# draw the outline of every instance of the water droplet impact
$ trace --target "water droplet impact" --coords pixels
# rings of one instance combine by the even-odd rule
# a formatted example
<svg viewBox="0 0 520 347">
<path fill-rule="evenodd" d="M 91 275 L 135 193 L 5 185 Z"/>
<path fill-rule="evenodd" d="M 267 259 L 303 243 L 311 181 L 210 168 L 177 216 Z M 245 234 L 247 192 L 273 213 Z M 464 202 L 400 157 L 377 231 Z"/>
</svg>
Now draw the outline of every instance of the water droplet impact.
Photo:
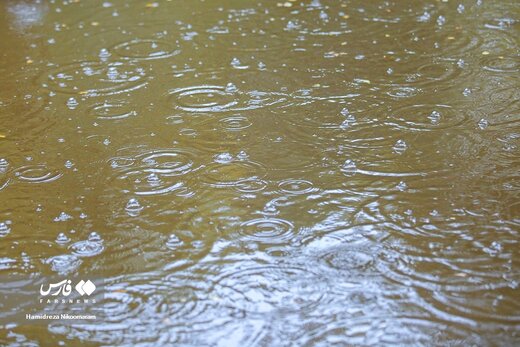
<svg viewBox="0 0 520 347">
<path fill-rule="evenodd" d="M 134 217 L 140 214 L 140 213 L 143 209 L 143 208 L 137 199 L 133 198 L 131 198 L 127 203 L 125 209 L 128 215 Z"/>
<path fill-rule="evenodd" d="M 434 124 L 434 125 L 439 123 L 441 118 L 441 113 L 438 111 L 435 110 L 431 112 L 431 113 L 428 117 L 429 120 L 430 118 L 431 123 Z"/>
<path fill-rule="evenodd" d="M 341 170 L 343 174 L 347 176 L 351 176 L 355 174 L 357 170 L 357 167 L 354 161 L 349 159 L 347 159 L 342 166 Z"/>
<path fill-rule="evenodd" d="M 166 243 L 166 247 L 169 249 L 174 250 L 178 249 L 178 248 L 183 246 L 184 242 L 176 235 L 175 234 L 170 234 Z"/>
<path fill-rule="evenodd" d="M 56 222 L 64 222 L 72 219 L 74 218 L 70 215 L 64 212 L 61 212 L 59 216 L 55 217 L 54 220 Z"/>
<path fill-rule="evenodd" d="M 463 90 L 463 95 L 466 96 L 467 96 L 471 95 L 472 91 L 470 90 L 472 89 L 466 88 Z"/>
<path fill-rule="evenodd" d="M 402 154 L 406 151 L 408 147 L 405 141 L 400 139 L 395 143 L 393 147 L 393 151 L 397 154 Z"/>
<path fill-rule="evenodd" d="M 407 188 L 407 184 L 403 181 L 402 181 L 396 186 L 397 190 L 401 191 L 405 191 Z"/>
<path fill-rule="evenodd" d="M 71 241 L 71 239 L 64 233 L 59 233 L 55 241 L 58 244 L 62 245 L 67 243 Z"/>
<path fill-rule="evenodd" d="M 215 155 L 214 160 L 215 162 L 224 164 L 226 163 L 230 163 L 234 159 L 232 154 L 225 152 L 227 153 L 222 153 Z"/>
<path fill-rule="evenodd" d="M 69 169 L 71 169 L 74 165 L 74 164 L 71 160 L 67 160 L 65 163 L 65 167 Z"/>
<path fill-rule="evenodd" d="M 79 241 L 74 243 L 69 246 L 73 254 L 79 257 L 92 257 L 101 253 L 104 249 L 103 242 L 97 241 L 83 240 L 85 241 Z"/>
<path fill-rule="evenodd" d="M 489 125 L 489 122 L 485 119 L 480 119 L 478 123 L 477 122 L 478 127 L 482 130 L 486 129 Z"/>
<path fill-rule="evenodd" d="M 101 60 L 104 61 L 108 59 L 111 55 L 109 51 L 105 48 L 102 48 L 100 51 L 99 55 L 98 55 Z"/>
<path fill-rule="evenodd" d="M 4 222 L 0 222 L 0 237 L 3 237 L 10 233 L 11 229 L 9 226 L 10 222 L 8 221 Z"/>
<path fill-rule="evenodd" d="M 89 234 L 88 241 L 95 242 L 101 242 L 102 240 L 101 236 L 96 232 L 94 231 Z"/>
<path fill-rule="evenodd" d="M 75 98 L 71 97 L 70 97 L 67 102 L 66 104 L 68 108 L 72 110 L 76 109 L 79 104 L 77 100 Z"/>
<path fill-rule="evenodd" d="M 67 254 L 65 255 L 60 255 L 49 258 L 44 261 L 45 264 L 51 264 L 51 270 L 61 275 L 66 275 L 75 271 L 76 271 L 82 262 L 78 257 L 74 255 Z"/>
<path fill-rule="evenodd" d="M 228 93 L 233 93 L 238 91 L 238 88 L 234 84 L 230 82 L 230 83 L 227 84 L 225 88 L 225 92 Z"/>
</svg>

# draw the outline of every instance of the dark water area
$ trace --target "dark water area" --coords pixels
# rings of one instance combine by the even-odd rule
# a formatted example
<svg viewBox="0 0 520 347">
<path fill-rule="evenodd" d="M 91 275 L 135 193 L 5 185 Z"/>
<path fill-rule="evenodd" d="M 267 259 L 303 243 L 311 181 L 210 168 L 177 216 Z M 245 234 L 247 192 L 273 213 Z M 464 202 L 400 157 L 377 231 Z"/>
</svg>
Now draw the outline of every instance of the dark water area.
<svg viewBox="0 0 520 347">
<path fill-rule="evenodd" d="M 507 346 L 520 346 L 520 4 L 514 1 L 326 1 L 173 0 L 169 1 L 10 1 L 0 1 L 0 345 L 11 346 Z M 97 302 L 74 307 L 72 312 L 95 315 L 95 320 L 27 320 L 25 313 L 38 309 L 40 279 L 53 282 L 69 278 L 91 279 L 99 287 L 91 296 Z M 30 293 L 27 299 L 12 299 L 19 293 Z"/>
</svg>

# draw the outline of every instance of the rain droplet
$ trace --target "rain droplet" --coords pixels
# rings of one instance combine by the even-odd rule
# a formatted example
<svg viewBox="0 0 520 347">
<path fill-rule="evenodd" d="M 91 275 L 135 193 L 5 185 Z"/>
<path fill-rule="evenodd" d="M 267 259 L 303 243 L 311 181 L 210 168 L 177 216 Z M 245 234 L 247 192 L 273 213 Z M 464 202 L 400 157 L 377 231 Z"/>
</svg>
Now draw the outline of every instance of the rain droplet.
<svg viewBox="0 0 520 347">
<path fill-rule="evenodd" d="M 249 155 L 244 151 L 243 150 L 241 151 L 237 154 L 237 159 L 242 160 L 247 160 L 249 159 Z"/>
<path fill-rule="evenodd" d="M 63 222 L 74 218 L 70 215 L 64 212 L 61 212 L 59 216 L 54 218 L 54 221 L 57 222 Z"/>
<path fill-rule="evenodd" d="M 66 104 L 68 108 L 72 110 L 76 109 L 79 104 L 75 98 L 71 97 L 70 97 L 67 102 Z"/>
<path fill-rule="evenodd" d="M 131 198 L 127 203 L 125 209 L 128 215 L 132 216 L 133 217 L 137 216 L 143 209 L 138 200 L 134 198 Z"/>
<path fill-rule="evenodd" d="M 3 237 L 10 233 L 11 229 L 9 226 L 10 222 L 11 221 L 6 221 L 4 222 L 0 222 L 0 237 Z"/>
<path fill-rule="evenodd" d="M 88 241 L 95 242 L 101 242 L 102 240 L 101 236 L 96 232 L 94 231 L 89 234 Z"/>
<path fill-rule="evenodd" d="M 166 243 L 166 247 L 172 250 L 174 250 L 183 245 L 184 243 L 179 237 L 174 234 L 170 234 Z"/>
<path fill-rule="evenodd" d="M 227 84 L 225 88 L 225 92 L 228 93 L 233 93 L 237 91 L 239 89 L 234 84 L 230 82 L 230 83 Z"/>
<path fill-rule="evenodd" d="M 432 124 L 438 124 L 440 120 L 441 116 L 440 112 L 439 112 L 435 110 L 431 112 L 431 113 L 428 117 L 430 120 Z"/>
<path fill-rule="evenodd" d="M 407 184 L 403 181 L 402 181 L 395 187 L 400 191 L 405 191 L 407 188 Z"/>
<path fill-rule="evenodd" d="M 486 129 L 489 125 L 489 122 L 488 121 L 484 119 L 480 119 L 478 123 L 477 123 L 479 128 L 482 130 Z"/>
<path fill-rule="evenodd" d="M 472 91 L 470 90 L 472 89 L 466 88 L 463 90 L 463 95 L 466 96 L 467 96 L 471 95 Z"/>
<path fill-rule="evenodd" d="M 357 170 L 357 168 L 355 163 L 353 160 L 347 159 L 342 166 L 341 170 L 343 174 L 344 174 L 347 176 L 351 176 L 355 174 Z"/>
<path fill-rule="evenodd" d="M 406 151 L 408 147 L 405 141 L 400 139 L 395 143 L 393 147 L 393 151 L 398 154 L 402 154 Z"/>
<path fill-rule="evenodd" d="M 215 155 L 214 160 L 215 162 L 224 164 L 233 161 L 233 157 L 230 153 L 226 152 L 227 153 L 222 153 Z"/>
<path fill-rule="evenodd" d="M 340 113 L 344 116 L 348 116 L 350 113 L 348 109 L 347 108 L 343 108 Z"/>
<path fill-rule="evenodd" d="M 231 65 L 234 67 L 239 67 L 241 64 L 240 60 L 238 58 L 234 57 L 231 62 Z"/>
<path fill-rule="evenodd" d="M 110 53 L 106 48 L 102 48 L 100 51 L 99 55 L 98 55 L 101 60 L 105 60 L 112 55 Z"/>
<path fill-rule="evenodd" d="M 159 184 L 160 184 L 161 180 L 159 176 L 155 173 L 151 173 L 147 176 L 147 180 L 150 185 L 155 186 Z"/>
<path fill-rule="evenodd" d="M 74 165 L 74 164 L 71 160 L 67 160 L 65 163 L 65 167 L 69 169 L 71 169 Z"/>
<path fill-rule="evenodd" d="M 56 243 L 61 245 L 69 242 L 72 240 L 64 233 L 59 233 L 55 241 Z"/>
</svg>

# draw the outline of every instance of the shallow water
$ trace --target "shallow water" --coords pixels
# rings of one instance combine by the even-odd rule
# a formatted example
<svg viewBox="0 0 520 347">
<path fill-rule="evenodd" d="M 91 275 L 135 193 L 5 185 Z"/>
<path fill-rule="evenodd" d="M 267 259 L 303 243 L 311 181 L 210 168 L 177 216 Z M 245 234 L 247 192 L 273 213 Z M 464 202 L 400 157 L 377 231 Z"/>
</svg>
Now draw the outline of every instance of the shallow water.
<svg viewBox="0 0 520 347">
<path fill-rule="evenodd" d="M 263 1 L 74 1 L 28 2 L 11 0 L 0 3 L 0 274 L 4 309 L 0 314 L 0 345 L 59 345 L 300 346 L 361 345 L 520 345 L 520 196 L 519 6 L 512 1 Z M 98 303 L 83 309 L 97 314 L 97 319 L 76 324 L 60 320 L 36 323 L 8 315 L 5 306 L 13 287 L 39 291 L 32 278 L 93 278 L 100 287 Z"/>
</svg>

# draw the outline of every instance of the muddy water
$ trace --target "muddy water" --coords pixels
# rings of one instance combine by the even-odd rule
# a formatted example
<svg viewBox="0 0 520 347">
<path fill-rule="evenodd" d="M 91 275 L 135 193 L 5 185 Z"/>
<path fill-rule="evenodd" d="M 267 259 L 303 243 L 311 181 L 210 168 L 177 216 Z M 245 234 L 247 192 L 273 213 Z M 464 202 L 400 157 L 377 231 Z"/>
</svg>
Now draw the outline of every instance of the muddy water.
<svg viewBox="0 0 520 347">
<path fill-rule="evenodd" d="M 0 3 L 0 272 L 3 288 L 15 288 L 21 279 L 79 276 L 106 281 L 97 304 L 83 308 L 98 318 L 77 325 L 60 320 L 36 323 L 11 317 L 0 326 L 1 345 L 60 345 L 305 346 L 356 345 L 516 345 L 520 344 L 519 233 L 520 220 L 519 7 L 512 1 L 262 1 L 76 1 L 28 2 L 11 0 Z"/>
</svg>

